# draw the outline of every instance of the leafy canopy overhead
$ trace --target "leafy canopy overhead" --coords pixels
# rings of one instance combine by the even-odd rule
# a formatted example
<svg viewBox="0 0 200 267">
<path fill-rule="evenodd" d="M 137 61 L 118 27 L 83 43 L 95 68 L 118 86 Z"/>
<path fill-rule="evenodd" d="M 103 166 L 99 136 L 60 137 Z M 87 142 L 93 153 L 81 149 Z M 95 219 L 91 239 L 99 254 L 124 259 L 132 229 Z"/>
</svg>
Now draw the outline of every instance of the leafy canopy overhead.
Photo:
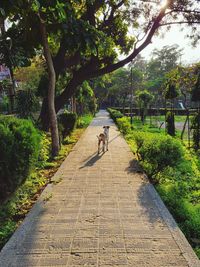
<svg viewBox="0 0 200 267">
<path fill-rule="evenodd" d="M 58 80 L 60 75 L 67 73 L 67 78 L 62 90 L 57 94 L 56 101 L 56 106 L 57 112 L 63 105 L 69 96 L 71 96 L 82 82 L 116 70 L 130 62 L 145 48 L 152 42 L 153 36 L 159 33 L 162 28 L 165 30 L 175 24 L 184 25 L 189 25 L 192 30 L 191 34 L 195 37 L 195 43 L 200 36 L 199 29 L 197 26 L 200 21 L 200 3 L 196 0 L 166 0 L 164 5 L 160 0 L 151 1 L 145 0 L 138 1 L 129 0 L 52 0 L 1 0 L 0 5 L 2 17 L 11 21 L 10 28 L 1 36 L 5 41 L 8 36 L 13 40 L 12 54 L 15 55 L 16 51 L 21 51 L 21 57 L 30 58 L 41 49 L 41 37 L 39 31 L 39 25 L 38 12 L 46 25 L 48 36 L 48 40 L 50 47 L 57 79 Z M 125 57 L 122 59 L 118 59 L 118 52 Z"/>
</svg>

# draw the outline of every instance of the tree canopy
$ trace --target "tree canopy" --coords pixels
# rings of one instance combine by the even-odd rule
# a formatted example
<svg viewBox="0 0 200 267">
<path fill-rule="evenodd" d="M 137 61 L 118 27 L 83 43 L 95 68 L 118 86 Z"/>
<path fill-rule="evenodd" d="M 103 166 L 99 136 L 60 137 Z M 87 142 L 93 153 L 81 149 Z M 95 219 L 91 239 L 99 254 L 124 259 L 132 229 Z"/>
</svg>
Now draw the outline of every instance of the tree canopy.
<svg viewBox="0 0 200 267">
<path fill-rule="evenodd" d="M 67 99 L 73 94 L 78 86 L 84 81 L 113 71 L 132 61 L 140 52 L 152 42 L 152 37 L 159 32 L 162 27 L 169 27 L 174 24 L 189 25 L 192 29 L 192 33 L 195 37 L 195 41 L 198 41 L 199 32 L 196 26 L 200 21 L 200 5 L 198 1 L 190 0 L 169 0 L 162 4 L 158 1 L 108 0 L 109 1 L 90 0 L 78 0 L 74 1 L 56 0 L 51 0 L 47 1 L 41 0 L 2 0 L 0 6 L 2 15 L 4 19 L 9 18 L 10 26 L 3 34 L 4 41 L 9 36 L 13 41 L 13 48 L 21 52 L 23 56 L 29 59 L 41 48 L 41 36 L 39 32 L 39 21 L 36 12 L 40 8 L 41 15 L 47 26 L 47 32 L 57 80 L 59 76 L 67 73 L 67 78 L 64 83 L 62 91 L 58 94 L 55 100 L 56 112 L 65 104 Z M 119 53 L 125 57 L 122 59 L 118 59 Z"/>
</svg>

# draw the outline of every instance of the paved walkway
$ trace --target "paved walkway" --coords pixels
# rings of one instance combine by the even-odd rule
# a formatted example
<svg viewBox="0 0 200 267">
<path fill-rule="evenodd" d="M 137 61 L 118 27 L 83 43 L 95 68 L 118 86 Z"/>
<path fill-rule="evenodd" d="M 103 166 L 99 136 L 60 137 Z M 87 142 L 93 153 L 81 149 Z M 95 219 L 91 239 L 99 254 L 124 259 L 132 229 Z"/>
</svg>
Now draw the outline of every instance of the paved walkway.
<svg viewBox="0 0 200 267">
<path fill-rule="evenodd" d="M 117 130 L 105 111 L 101 111 L 93 121 L 55 175 L 55 180 L 63 180 L 56 185 L 48 186 L 21 226 L 15 233 L 0 254 L 0 267 L 60 266 L 77 267 L 83 266 L 120 267 L 130 266 L 139 267 L 184 267 L 189 266 L 195 267 L 200 266 L 199 261 L 160 199 L 152 186 L 148 182 L 143 174 L 138 172 L 137 165 L 128 146 Z M 103 125 L 111 125 L 109 151 L 104 154 L 97 156 L 97 140 L 96 135 L 101 132 Z"/>
</svg>

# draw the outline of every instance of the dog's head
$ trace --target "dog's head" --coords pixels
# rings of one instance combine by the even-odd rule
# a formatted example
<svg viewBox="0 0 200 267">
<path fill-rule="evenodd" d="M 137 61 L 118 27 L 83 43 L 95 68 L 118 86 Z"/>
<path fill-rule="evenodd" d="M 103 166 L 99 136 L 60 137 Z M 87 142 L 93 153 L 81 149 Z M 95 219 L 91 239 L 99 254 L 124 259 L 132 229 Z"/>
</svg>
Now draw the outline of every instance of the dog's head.
<svg viewBox="0 0 200 267">
<path fill-rule="evenodd" d="M 110 127 L 111 126 L 103 126 L 103 128 L 108 130 Z"/>
</svg>

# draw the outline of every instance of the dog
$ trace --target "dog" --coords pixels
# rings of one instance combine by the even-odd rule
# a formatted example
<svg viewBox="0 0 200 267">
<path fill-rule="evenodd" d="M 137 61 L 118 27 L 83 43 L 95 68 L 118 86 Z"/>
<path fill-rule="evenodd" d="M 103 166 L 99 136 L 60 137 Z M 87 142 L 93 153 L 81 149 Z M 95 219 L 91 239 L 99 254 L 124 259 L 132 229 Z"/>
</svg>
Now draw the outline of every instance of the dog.
<svg viewBox="0 0 200 267">
<path fill-rule="evenodd" d="M 103 144 L 103 151 L 104 153 L 107 149 L 108 152 L 108 148 L 109 134 L 109 130 L 110 126 L 103 126 L 104 132 L 99 134 L 99 136 L 97 136 L 98 140 L 98 154 L 100 154 L 100 147 L 102 141 Z"/>
</svg>

